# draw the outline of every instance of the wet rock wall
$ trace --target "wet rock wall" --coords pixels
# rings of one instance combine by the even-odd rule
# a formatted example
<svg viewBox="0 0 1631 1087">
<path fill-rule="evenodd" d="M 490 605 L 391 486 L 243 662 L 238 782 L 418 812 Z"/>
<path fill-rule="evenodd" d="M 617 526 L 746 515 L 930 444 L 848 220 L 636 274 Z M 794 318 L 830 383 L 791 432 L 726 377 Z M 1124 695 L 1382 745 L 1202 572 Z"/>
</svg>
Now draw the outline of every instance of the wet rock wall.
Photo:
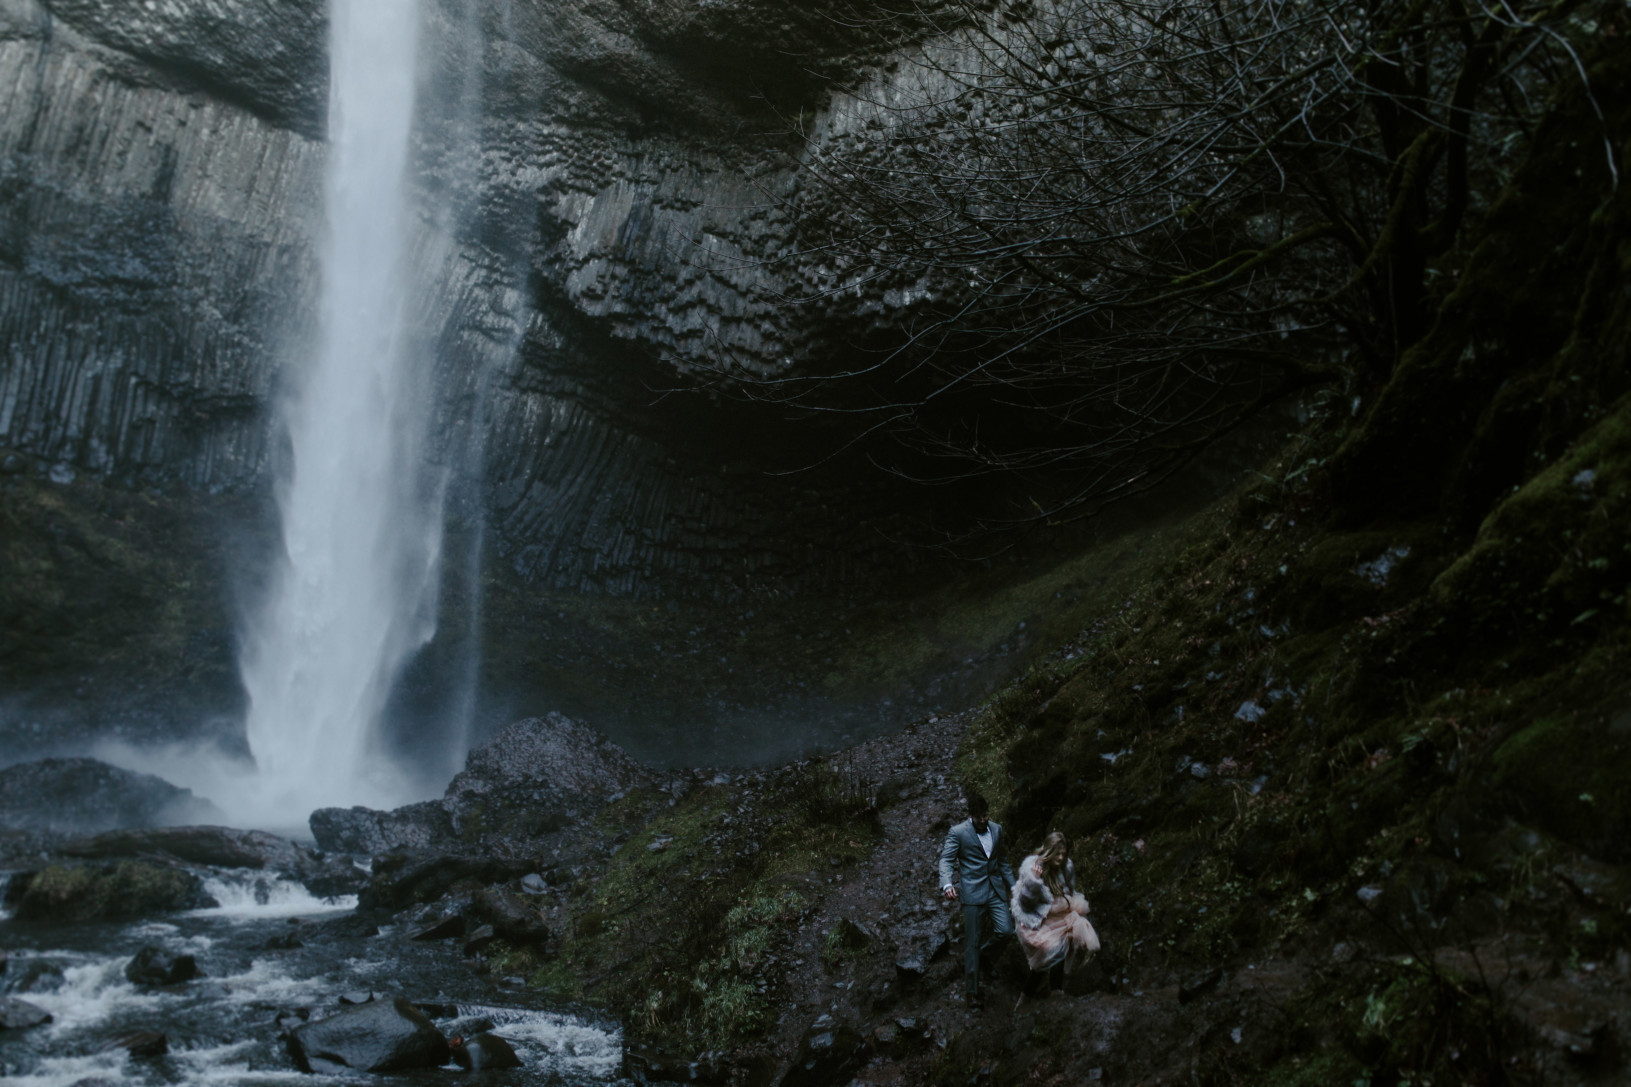
<svg viewBox="0 0 1631 1087">
<path fill-rule="evenodd" d="M 310 222 L 291 210 L 317 200 L 321 150 L 309 140 L 221 101 L 134 82 L 68 28 L 42 33 L 32 20 L 0 39 L 0 183 L 8 196 L 0 205 L 0 442 L 62 470 L 165 476 L 197 488 L 245 485 L 257 477 L 265 461 L 265 428 L 259 418 L 274 375 L 269 364 L 289 296 L 303 297 L 310 277 Z"/>
<path fill-rule="evenodd" d="M 790 363 L 822 314 L 777 300 L 790 227 L 780 208 L 796 179 L 784 115 L 819 103 L 823 79 L 857 63 L 865 44 L 818 9 L 790 15 L 766 4 L 456 3 L 427 5 L 416 172 L 425 209 L 415 247 L 418 333 L 433 361 L 438 450 L 459 515 L 491 521 L 496 545 L 526 578 L 564 587 L 628 594 L 652 590 L 724 595 L 834 588 L 902 551 L 880 543 L 879 524 L 904 514 L 899 496 L 836 471 L 784 477 L 766 474 L 820 460 L 819 448 L 732 402 L 666 404 L 680 371 L 739 367 L 762 373 Z M 264 489 L 278 461 L 275 400 L 312 331 L 322 199 L 323 5 L 182 0 L 141 8 L 99 0 L 6 0 L 0 13 L 0 341 L 0 448 L 22 456 L 34 471 L 212 492 Z"/>
</svg>

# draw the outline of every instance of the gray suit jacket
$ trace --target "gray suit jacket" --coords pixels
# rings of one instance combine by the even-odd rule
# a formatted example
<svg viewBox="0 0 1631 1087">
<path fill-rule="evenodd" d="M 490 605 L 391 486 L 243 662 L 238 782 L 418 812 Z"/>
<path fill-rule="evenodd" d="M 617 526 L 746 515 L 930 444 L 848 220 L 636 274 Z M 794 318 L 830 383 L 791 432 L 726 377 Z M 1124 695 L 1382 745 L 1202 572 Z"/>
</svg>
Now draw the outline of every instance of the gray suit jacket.
<svg viewBox="0 0 1631 1087">
<path fill-rule="evenodd" d="M 939 861 L 940 886 L 957 886 L 960 902 L 964 905 L 981 905 L 993 900 L 1007 902 L 1014 879 L 1011 868 L 1004 858 L 1005 836 L 1000 825 L 994 821 L 989 822 L 993 843 L 991 855 L 987 857 L 970 820 L 966 820 L 950 828 L 942 848 Z"/>
</svg>

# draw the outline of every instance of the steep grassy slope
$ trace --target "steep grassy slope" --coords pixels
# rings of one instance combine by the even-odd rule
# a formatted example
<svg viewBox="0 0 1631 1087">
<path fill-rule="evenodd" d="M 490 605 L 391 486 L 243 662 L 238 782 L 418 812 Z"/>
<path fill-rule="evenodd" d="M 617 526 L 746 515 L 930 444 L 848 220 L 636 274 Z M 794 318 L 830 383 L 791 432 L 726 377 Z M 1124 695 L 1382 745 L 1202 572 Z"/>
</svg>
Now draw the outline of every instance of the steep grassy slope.
<svg viewBox="0 0 1631 1087">
<path fill-rule="evenodd" d="M 1534 138 L 1534 151 L 1489 217 L 1483 241 L 1444 275 L 1453 281 L 1433 333 L 1408 354 L 1380 395 L 1327 404 L 1328 418 L 1294 440 L 1242 495 L 1192 526 L 1191 542 L 1152 569 L 1148 580 L 1053 660 L 994 700 L 963 752 L 968 775 L 1005 799 L 1022 839 L 1060 828 L 1074 836 L 1096 910 L 1139 939 L 1111 955 L 1192 971 L 1267 952 L 1330 944 L 1349 932 L 1420 961 L 1435 948 L 1523 947 L 1556 963 L 1595 963 L 1627 957 L 1631 846 L 1631 419 L 1626 188 L 1609 177 L 1604 140 L 1625 175 L 1629 67 L 1621 50 L 1591 71 L 1595 105 L 1575 91 Z M 1509 1054 L 1522 1030 L 1504 1025 L 1519 985 L 1448 967 L 1342 971 L 1305 994 L 1308 1004 L 1284 1039 L 1287 1063 L 1323 1044 L 1319 1083 L 1380 1067 L 1384 1081 L 1421 1075 L 1498 1082 L 1517 1074 Z"/>
</svg>

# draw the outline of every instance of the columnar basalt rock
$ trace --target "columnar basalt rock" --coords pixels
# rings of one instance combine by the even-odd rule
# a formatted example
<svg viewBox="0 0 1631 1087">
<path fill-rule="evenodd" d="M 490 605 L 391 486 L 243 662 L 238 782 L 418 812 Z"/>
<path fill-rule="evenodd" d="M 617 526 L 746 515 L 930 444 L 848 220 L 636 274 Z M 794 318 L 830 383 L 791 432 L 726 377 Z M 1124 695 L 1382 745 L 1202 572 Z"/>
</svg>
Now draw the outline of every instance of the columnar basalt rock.
<svg viewBox="0 0 1631 1087">
<path fill-rule="evenodd" d="M 431 458 L 446 472 L 451 513 L 521 594 L 685 600 L 716 609 L 853 595 L 858 587 L 898 587 L 924 556 L 911 547 L 931 498 L 832 456 L 839 439 L 754 404 L 695 392 L 697 382 L 851 358 L 857 342 L 899 313 L 902 300 L 836 292 L 838 271 L 802 254 L 788 206 L 799 197 L 804 133 L 832 128 L 820 118 L 832 86 L 885 67 L 876 31 L 830 18 L 838 0 L 794 10 L 760 0 L 508 4 L 426 0 L 413 170 L 421 213 L 406 246 L 414 272 L 411 334 L 426 348 L 433 399 Z M 269 492 L 287 453 L 274 416 L 316 334 L 317 252 L 323 229 L 325 6 L 306 0 L 179 0 L 150 8 L 96 0 L 4 0 L 0 5 L 0 301 L 0 490 L 29 480 L 38 555 L 53 554 L 49 488 L 98 509 L 98 488 L 130 489 L 228 523 L 222 553 L 177 560 L 178 567 L 265 570 L 271 530 Z M 23 694 L 35 735 L 96 734 L 140 716 L 137 741 L 167 733 L 169 719 L 241 718 L 242 698 L 231 682 L 232 623 L 254 600 L 254 578 L 211 575 L 219 589 L 173 588 L 182 609 L 219 598 L 209 614 L 162 624 L 165 630 L 211 629 L 211 688 L 202 695 L 177 651 L 153 652 L 140 695 L 95 693 L 108 653 L 76 651 L 44 672 L 0 657 L 0 691 Z M 47 614 L 70 589 L 63 562 L 41 564 L 18 614 Z M 163 708 L 186 683 L 198 697 L 173 715 Z M 798 693 L 824 683 L 826 672 L 787 678 Z M 513 663 L 502 682 L 525 685 Z"/>
<path fill-rule="evenodd" d="M 769 373 L 797 358 L 812 312 L 778 301 L 791 226 L 779 210 L 797 183 L 787 116 L 819 107 L 826 79 L 853 70 L 870 43 L 822 13 L 754 3 L 642 5 L 581 1 L 470 12 L 429 4 L 416 169 L 428 210 L 413 249 L 420 338 L 434 346 L 439 460 L 493 485 L 486 499 L 504 549 L 525 575 L 565 587 L 627 594 L 666 580 L 703 591 L 757 581 L 809 587 L 839 581 L 853 568 L 818 556 L 864 543 L 834 537 L 812 557 L 788 536 L 826 530 L 802 517 L 810 489 L 849 488 L 814 476 L 791 486 L 741 478 L 817 458 L 747 440 L 729 446 L 696 437 L 754 428 L 727 404 L 652 413 L 648 406 L 677 373 L 715 367 Z M 0 173 L 11 192 L 0 233 L 0 445 L 63 479 L 80 472 L 217 491 L 261 487 L 277 459 L 269 409 L 312 334 L 326 86 L 322 5 L 203 0 L 141 8 L 95 0 L 16 0 L 0 10 Z"/>
<path fill-rule="evenodd" d="M 46 462 L 92 472 L 158 473 L 196 487 L 244 485 L 264 467 L 264 437 L 256 416 L 272 385 L 274 345 L 286 299 L 304 297 L 311 223 L 297 210 L 314 202 L 319 145 L 219 100 L 136 81 L 129 65 L 56 23 L 12 25 L 0 10 L 0 173 L 8 190 L 0 223 L 0 442 Z"/>
</svg>

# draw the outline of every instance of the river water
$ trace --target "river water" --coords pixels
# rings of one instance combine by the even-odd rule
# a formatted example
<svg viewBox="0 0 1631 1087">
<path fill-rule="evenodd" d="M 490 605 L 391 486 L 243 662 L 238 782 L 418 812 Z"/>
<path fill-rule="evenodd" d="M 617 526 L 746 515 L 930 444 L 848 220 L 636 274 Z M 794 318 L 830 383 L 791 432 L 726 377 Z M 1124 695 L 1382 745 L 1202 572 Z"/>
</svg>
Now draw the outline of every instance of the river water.
<svg viewBox="0 0 1631 1087">
<path fill-rule="evenodd" d="M 404 996 L 427 1007 L 433 1019 L 477 1015 L 493 1020 L 494 1032 L 513 1044 L 523 1068 L 480 1073 L 481 1083 L 524 1085 L 603 1085 L 621 1083 L 622 1038 L 617 1024 L 539 1003 L 526 990 L 472 973 L 447 944 L 417 942 L 387 925 L 370 936 L 348 899 L 318 900 L 297 883 L 247 871 L 210 873 L 205 885 L 220 907 L 127 924 L 25 925 L 0 918 L 0 945 L 8 958 L 0 989 L 12 988 L 43 964 L 50 976 L 12 994 L 52 1014 L 52 1023 L 23 1031 L 0 1031 L 0 1077 L 21 1087 L 71 1087 L 84 1081 L 137 1085 L 410 1084 L 457 1081 L 464 1074 L 454 1067 L 385 1076 L 309 1076 L 294 1069 L 277 1018 L 307 1008 L 313 1020 L 337 1012 L 340 994 Z M 163 990 L 137 987 L 123 975 L 130 958 L 146 944 L 193 955 L 207 977 Z M 104 1049 L 111 1041 L 138 1031 L 160 1031 L 168 1037 L 170 1053 L 147 1060 Z M 275 950 L 268 944 L 293 935 L 302 946 Z"/>
</svg>

